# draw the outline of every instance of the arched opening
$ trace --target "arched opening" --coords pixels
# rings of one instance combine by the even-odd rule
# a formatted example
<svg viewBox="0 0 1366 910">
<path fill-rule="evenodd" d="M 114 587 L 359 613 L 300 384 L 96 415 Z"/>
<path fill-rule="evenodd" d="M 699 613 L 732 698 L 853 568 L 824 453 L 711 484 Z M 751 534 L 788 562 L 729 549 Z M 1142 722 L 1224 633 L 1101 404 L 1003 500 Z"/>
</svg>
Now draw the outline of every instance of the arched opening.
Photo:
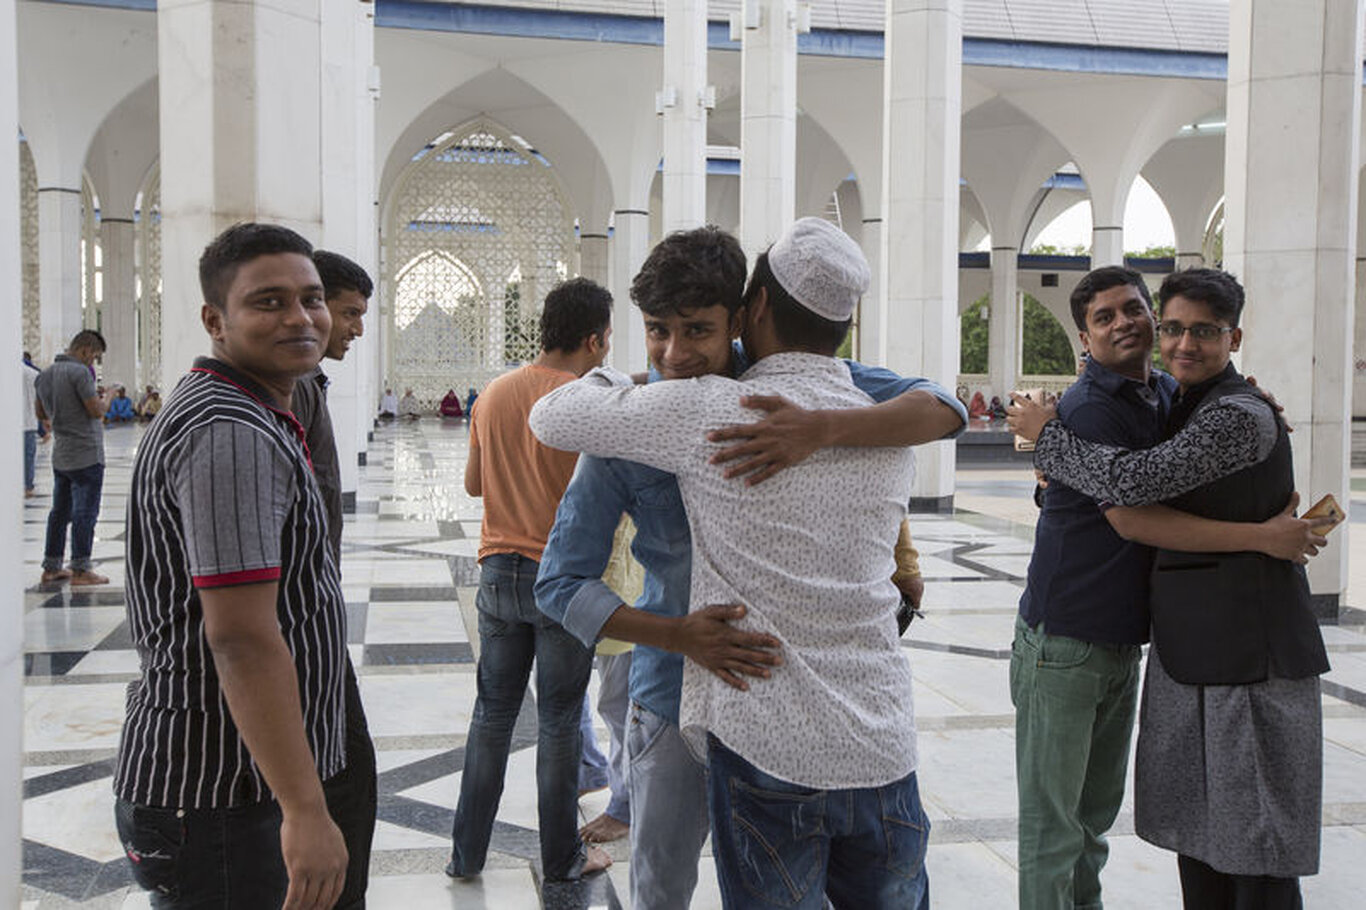
<svg viewBox="0 0 1366 910">
<path fill-rule="evenodd" d="M 550 164 L 529 142 L 487 119 L 442 134 L 418 153 L 399 180 L 391 201 L 383 240 L 387 342 L 386 386 L 412 389 L 424 408 L 433 408 L 448 388 L 483 387 L 490 379 L 535 357 L 539 350 L 539 308 L 546 291 L 571 274 L 574 245 L 573 217 Z"/>
</svg>

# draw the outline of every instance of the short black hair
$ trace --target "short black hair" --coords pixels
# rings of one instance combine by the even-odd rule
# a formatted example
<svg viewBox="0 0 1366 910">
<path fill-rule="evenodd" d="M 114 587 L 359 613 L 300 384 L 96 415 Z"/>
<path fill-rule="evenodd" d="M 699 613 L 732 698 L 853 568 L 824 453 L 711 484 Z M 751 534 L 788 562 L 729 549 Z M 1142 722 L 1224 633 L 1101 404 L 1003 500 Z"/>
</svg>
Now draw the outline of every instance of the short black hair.
<svg viewBox="0 0 1366 910">
<path fill-rule="evenodd" d="M 313 251 L 312 258 L 324 286 L 325 297 L 329 300 L 346 291 L 354 291 L 368 300 L 373 292 L 373 282 L 363 267 L 343 255 L 333 252 L 319 249 Z"/>
<path fill-rule="evenodd" d="M 1158 296 L 1160 304 L 1164 306 L 1173 297 L 1180 296 L 1189 300 L 1206 304 L 1216 319 L 1234 327 L 1238 326 L 1245 299 L 1244 289 L 1234 276 L 1222 270 L 1209 268 L 1192 268 L 1168 275 L 1159 289 Z"/>
<path fill-rule="evenodd" d="M 848 334 L 852 320 L 833 321 L 820 316 L 794 299 L 775 277 L 768 261 L 768 252 L 763 252 L 756 260 L 753 272 L 743 298 L 747 306 L 752 303 L 761 288 L 766 291 L 766 298 L 774 316 L 774 328 L 779 341 L 786 346 L 818 354 L 833 356 Z"/>
<path fill-rule="evenodd" d="M 652 316 L 689 313 L 722 304 L 732 316 L 742 306 L 746 271 L 745 255 L 737 239 L 731 234 L 713 225 L 672 232 L 654 247 L 631 283 L 630 297 L 644 314 Z"/>
<path fill-rule="evenodd" d="M 204 250 L 199 261 L 199 274 L 201 289 L 205 302 L 219 310 L 226 310 L 226 295 L 239 267 L 244 263 L 265 255 L 295 253 L 311 258 L 313 251 L 311 243 L 296 232 L 280 225 L 245 222 L 236 224 L 220 233 Z"/>
<path fill-rule="evenodd" d="M 93 349 L 102 354 L 107 350 L 106 342 L 101 333 L 93 329 L 83 329 L 74 336 L 68 346 L 68 351 L 75 351 L 85 349 Z"/>
<path fill-rule="evenodd" d="M 1105 266 L 1093 270 L 1084 276 L 1072 291 L 1070 298 L 1070 306 L 1073 319 L 1078 330 L 1086 331 L 1086 310 L 1097 294 L 1115 287 L 1131 285 L 1137 288 L 1141 296 L 1151 312 L 1153 304 L 1150 292 L 1142 275 L 1136 271 L 1122 266 Z"/>
<path fill-rule="evenodd" d="M 589 336 L 602 338 L 610 324 L 613 298 L 609 291 L 587 278 L 576 277 L 556 285 L 546 296 L 540 319 L 541 346 L 544 351 L 562 351 L 567 353 L 577 350 Z"/>
</svg>

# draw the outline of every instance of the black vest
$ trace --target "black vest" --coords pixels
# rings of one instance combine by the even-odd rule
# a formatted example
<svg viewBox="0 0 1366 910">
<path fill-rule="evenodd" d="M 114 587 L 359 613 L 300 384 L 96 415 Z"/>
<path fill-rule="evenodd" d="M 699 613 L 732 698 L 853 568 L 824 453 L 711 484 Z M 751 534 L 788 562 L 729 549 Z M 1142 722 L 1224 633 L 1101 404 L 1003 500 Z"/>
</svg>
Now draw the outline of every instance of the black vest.
<svg viewBox="0 0 1366 910">
<path fill-rule="evenodd" d="M 1328 671 L 1326 652 L 1310 604 L 1310 594 L 1305 571 L 1301 565 L 1257 553 L 1186 553 L 1159 549 L 1155 556 L 1150 590 L 1154 645 L 1169 676 L 1184 684 L 1223 685 L 1256 683 L 1271 677 L 1298 679 Z M 1241 522 L 1261 522 L 1281 512 L 1294 488 L 1292 455 L 1286 428 L 1278 419 L 1277 440 L 1267 459 L 1165 502 L 1174 508 L 1212 519 Z M 1196 413 L 1230 395 L 1258 393 L 1230 365 L 1221 377 L 1190 391 L 1174 408 L 1168 438 Z"/>
</svg>

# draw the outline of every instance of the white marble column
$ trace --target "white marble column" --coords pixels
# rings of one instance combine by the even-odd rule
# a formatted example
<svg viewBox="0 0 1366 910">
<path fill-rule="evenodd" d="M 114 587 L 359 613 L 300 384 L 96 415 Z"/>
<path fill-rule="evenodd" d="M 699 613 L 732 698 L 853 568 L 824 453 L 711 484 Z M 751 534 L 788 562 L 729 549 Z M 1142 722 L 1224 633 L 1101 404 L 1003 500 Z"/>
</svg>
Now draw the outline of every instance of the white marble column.
<svg viewBox="0 0 1366 910">
<path fill-rule="evenodd" d="M 872 365 L 883 365 L 886 360 L 883 313 L 885 306 L 883 282 L 884 276 L 881 268 L 882 246 L 882 221 L 880 217 L 871 216 L 863 218 L 861 247 L 869 263 L 871 275 L 870 286 L 860 302 L 859 319 L 858 348 L 854 353 L 861 362 Z"/>
<path fill-rule="evenodd" d="M 196 267 L 204 246 L 222 230 L 240 221 L 266 221 L 289 226 L 315 242 L 321 238 L 323 138 L 320 129 L 320 16 L 335 0 L 243 0 L 231 3 L 208 0 L 160 0 L 157 13 L 158 33 L 163 291 L 162 334 L 163 382 L 170 388 L 189 367 L 195 356 L 208 352 L 209 342 L 200 319 L 201 296 Z"/>
<path fill-rule="evenodd" d="M 750 262 L 780 236 L 793 219 L 795 210 L 797 67 L 797 0 L 759 0 L 741 4 L 741 9 L 732 15 L 731 33 L 741 35 L 741 119 L 740 242 Z"/>
<path fill-rule="evenodd" d="M 1363 0 L 1231 0 L 1226 147 L 1225 268 L 1241 278 L 1247 290 L 1242 366 L 1282 402 L 1294 433 L 1296 485 L 1306 505 L 1328 491 L 1344 502 L 1349 495 L 1350 404 L 1352 381 L 1362 68 Z M 1342 525 L 1330 546 L 1309 563 L 1309 574 L 1316 610 L 1334 617 L 1347 581 L 1348 542 Z"/>
<path fill-rule="evenodd" d="M 993 247 L 991 254 L 992 283 L 988 346 L 988 369 L 991 394 L 1000 396 L 1002 402 L 1008 403 L 1008 393 L 1017 388 L 1021 371 L 1021 309 L 1018 284 L 1018 249 L 1011 247 Z"/>
<path fill-rule="evenodd" d="M 15 518 L 24 512 L 21 494 L 20 395 L 0 395 L 0 423 L 11 443 L 0 448 L 0 514 L 11 516 L 0 528 L 0 584 L 7 593 L 7 609 L 0 611 L 0 906 L 21 907 L 22 863 L 23 658 L 24 628 L 21 521 Z M 16 7 L 14 0 L 0 0 L 0 130 L 9 140 L 0 143 L 0 315 L 0 321 L 11 328 L 0 345 L 0 362 L 17 365 L 21 356 L 22 294 L 18 142 L 14 141 L 19 128 Z M 18 388 L 18 377 L 8 381 L 5 388 Z"/>
<path fill-rule="evenodd" d="M 662 117 L 663 174 L 662 179 L 662 212 L 664 233 L 696 227 L 706 223 L 706 127 L 710 103 L 707 81 L 707 0 L 666 0 L 664 17 L 663 84 L 657 98 L 657 107 Z"/>
<path fill-rule="evenodd" d="M 100 224 L 100 237 L 103 259 L 103 295 L 101 303 L 101 324 L 107 347 L 102 363 L 101 373 L 105 382 L 123 384 L 135 403 L 140 397 L 136 367 L 137 361 L 135 271 L 135 229 L 131 217 L 102 217 Z"/>
<path fill-rule="evenodd" d="M 606 232 L 585 232 L 580 232 L 580 275 L 604 287 L 610 287 L 609 238 Z"/>
<path fill-rule="evenodd" d="M 361 265 L 377 284 L 377 262 L 374 109 L 379 86 L 378 72 L 373 69 L 373 4 L 356 0 L 325 0 L 320 30 L 322 68 L 320 87 L 320 134 L 322 138 L 322 229 L 318 246 L 344 255 Z M 365 320 L 366 334 L 354 341 L 344 361 L 325 360 L 323 366 L 331 381 L 327 397 L 337 448 L 344 511 L 353 511 L 370 428 L 380 392 L 376 376 L 374 351 L 379 347 L 380 295 L 373 293 Z"/>
<path fill-rule="evenodd" d="M 81 257 L 82 206 L 80 188 L 78 183 L 75 188 L 39 185 L 38 190 L 39 237 L 39 275 L 42 347 L 39 362 L 45 365 L 51 362 L 55 355 L 63 352 L 74 335 L 82 329 L 82 289 L 83 273 Z"/>
<path fill-rule="evenodd" d="M 643 207 L 637 208 L 616 209 L 613 217 L 614 223 L 610 247 L 610 286 L 614 299 L 613 323 L 614 327 L 610 353 L 611 363 L 618 369 L 628 372 L 644 370 L 648 364 L 645 350 L 643 322 L 639 311 L 630 298 L 631 282 L 648 254 L 649 230 L 649 212 Z"/>
<path fill-rule="evenodd" d="M 1175 257 L 1175 270 L 1179 271 L 1191 268 L 1203 267 L 1206 265 L 1203 252 L 1178 252 Z"/>
<path fill-rule="evenodd" d="M 959 361 L 959 321 L 957 312 L 959 176 L 960 172 L 962 0 L 888 0 L 884 72 L 883 239 L 882 272 L 884 277 L 886 308 L 882 318 L 888 367 L 900 373 L 934 379 L 950 390 L 955 387 Z M 917 448 L 917 476 L 912 501 L 914 509 L 951 510 L 954 486 L 955 451 L 953 442 L 939 442 Z"/>
<path fill-rule="evenodd" d="M 1124 258 L 1122 212 L 1116 213 L 1108 213 L 1104 217 L 1114 223 L 1108 224 L 1096 223 L 1092 229 L 1093 237 L 1091 257 L 1091 265 L 1092 269 L 1110 265 L 1122 265 Z M 1093 211 L 1093 215 L 1099 223 L 1101 216 Z"/>
</svg>

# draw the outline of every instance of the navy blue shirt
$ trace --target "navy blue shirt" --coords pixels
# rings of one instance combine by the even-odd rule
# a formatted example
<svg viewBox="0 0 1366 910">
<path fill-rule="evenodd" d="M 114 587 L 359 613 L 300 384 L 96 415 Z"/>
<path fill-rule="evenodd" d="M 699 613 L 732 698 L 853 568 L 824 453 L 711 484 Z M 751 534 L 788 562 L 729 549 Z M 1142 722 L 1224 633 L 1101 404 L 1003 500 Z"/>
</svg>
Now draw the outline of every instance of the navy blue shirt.
<svg viewBox="0 0 1366 910">
<path fill-rule="evenodd" d="M 1043 622 L 1046 633 L 1092 642 L 1142 645 L 1149 636 L 1148 579 L 1152 556 L 1151 548 L 1125 540 L 1114 531 L 1096 500 L 1052 480 L 1044 493 L 1020 614 L 1032 628 Z M 1160 442 L 1176 384 L 1171 377 L 1155 369 L 1146 384 L 1122 376 L 1089 359 L 1085 372 L 1058 402 L 1059 417 L 1065 426 L 1083 439 L 1131 449 L 1146 449 Z"/>
</svg>

